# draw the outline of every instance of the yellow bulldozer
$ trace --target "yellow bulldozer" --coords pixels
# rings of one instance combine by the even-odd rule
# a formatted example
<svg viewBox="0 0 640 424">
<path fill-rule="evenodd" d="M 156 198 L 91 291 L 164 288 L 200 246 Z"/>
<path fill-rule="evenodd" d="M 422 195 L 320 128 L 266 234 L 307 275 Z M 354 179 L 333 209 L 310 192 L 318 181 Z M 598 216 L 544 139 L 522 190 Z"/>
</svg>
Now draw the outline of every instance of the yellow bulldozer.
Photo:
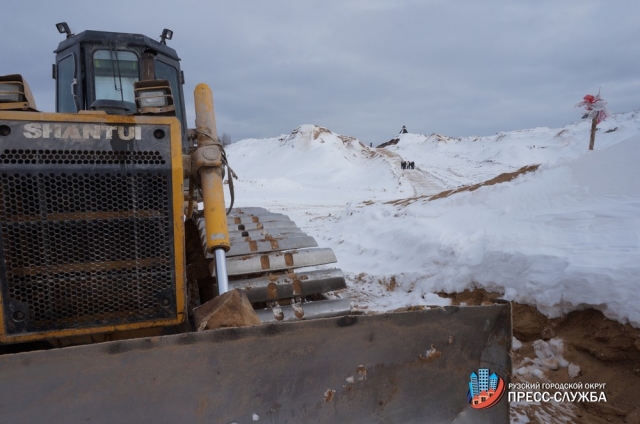
<svg viewBox="0 0 640 424">
<path fill-rule="evenodd" d="M 437 422 L 484 423 L 509 422 L 507 388 L 510 373 L 511 311 L 508 301 L 486 306 L 418 307 L 392 313 L 368 315 L 352 312 L 348 298 L 329 299 L 326 293 L 346 287 L 342 271 L 324 266 L 337 261 L 331 249 L 321 248 L 286 216 L 257 207 L 233 208 L 233 173 L 217 136 L 212 91 L 203 83 L 194 89 L 195 129 L 188 129 L 183 91 L 184 77 L 176 51 L 167 45 L 173 34 L 165 28 L 159 41 L 138 34 L 86 31 L 74 35 L 64 21 L 56 26 L 66 36 L 55 51 L 56 113 L 39 112 L 26 80 L 19 74 L 0 76 L 0 394 L 0 421 L 10 423 L 58 422 L 287 423 L 416 423 Z M 218 310 L 223 316 L 245 304 L 258 319 L 251 325 L 209 324 L 209 306 L 229 293 L 239 293 L 240 304 Z M 225 201 L 225 184 L 231 197 Z"/>
</svg>

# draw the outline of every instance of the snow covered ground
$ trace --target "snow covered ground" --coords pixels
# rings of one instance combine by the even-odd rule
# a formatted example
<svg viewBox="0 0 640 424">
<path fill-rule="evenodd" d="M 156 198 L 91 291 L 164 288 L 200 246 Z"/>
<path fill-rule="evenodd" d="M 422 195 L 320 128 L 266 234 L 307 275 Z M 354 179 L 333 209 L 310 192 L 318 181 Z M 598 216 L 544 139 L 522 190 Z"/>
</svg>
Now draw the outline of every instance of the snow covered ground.
<svg viewBox="0 0 640 424">
<path fill-rule="evenodd" d="M 303 230 L 315 237 L 320 246 L 333 248 L 339 260 L 338 265 L 346 274 L 354 308 L 371 311 L 386 311 L 409 305 L 448 304 L 436 292 L 459 292 L 467 288 L 479 287 L 503 293 L 505 298 L 534 306 L 551 318 L 570 311 L 590 307 L 599 309 L 608 317 L 640 328 L 640 295 L 636 284 L 640 281 L 640 126 L 640 111 L 616 115 L 599 125 L 594 151 L 588 151 L 590 122 L 578 122 L 559 129 L 539 128 L 503 133 L 490 136 L 454 139 L 441 135 L 401 134 L 398 144 L 379 149 L 368 147 L 352 137 L 338 135 L 316 125 L 303 125 L 288 135 L 266 139 L 242 140 L 227 147 L 228 160 L 240 179 L 235 182 L 236 206 L 260 206 L 289 215 Z M 534 163 L 541 166 L 512 180 L 432 200 L 428 198 L 445 190 L 476 184 Z M 414 170 L 401 170 L 402 159 L 416 162 Z"/>
</svg>

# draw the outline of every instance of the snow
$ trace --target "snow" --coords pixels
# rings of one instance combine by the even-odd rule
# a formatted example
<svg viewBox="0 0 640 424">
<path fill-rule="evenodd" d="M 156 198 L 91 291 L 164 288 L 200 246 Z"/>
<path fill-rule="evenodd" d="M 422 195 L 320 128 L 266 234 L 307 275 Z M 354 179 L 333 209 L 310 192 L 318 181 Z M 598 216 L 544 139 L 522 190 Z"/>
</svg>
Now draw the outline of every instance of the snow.
<svg viewBox="0 0 640 424">
<path fill-rule="evenodd" d="M 575 122 L 559 129 L 539 128 L 500 133 L 495 136 L 452 138 L 442 135 L 400 134 L 398 143 L 379 150 L 316 125 L 303 125 L 288 135 L 264 139 L 243 140 L 226 147 L 229 162 L 239 178 L 235 183 L 235 206 L 259 206 L 289 215 L 304 231 L 315 237 L 320 246 L 333 248 L 338 258 L 337 266 L 344 270 L 353 307 L 370 312 L 381 312 L 414 305 L 449 304 L 438 292 L 452 293 L 478 287 L 502 293 L 504 298 L 532 305 L 550 318 L 588 307 L 599 309 L 608 317 L 640 328 L 640 295 L 635 287 L 640 279 L 640 168 L 636 163 L 640 157 L 640 116 L 638 111 L 614 115 L 599 125 L 593 152 L 588 150 L 590 121 Z M 540 164 L 538 169 L 508 181 L 432 200 L 428 198 L 440 192 L 483 182 L 526 166 Z M 401 170 L 400 160 L 415 161 L 416 170 Z"/>
</svg>

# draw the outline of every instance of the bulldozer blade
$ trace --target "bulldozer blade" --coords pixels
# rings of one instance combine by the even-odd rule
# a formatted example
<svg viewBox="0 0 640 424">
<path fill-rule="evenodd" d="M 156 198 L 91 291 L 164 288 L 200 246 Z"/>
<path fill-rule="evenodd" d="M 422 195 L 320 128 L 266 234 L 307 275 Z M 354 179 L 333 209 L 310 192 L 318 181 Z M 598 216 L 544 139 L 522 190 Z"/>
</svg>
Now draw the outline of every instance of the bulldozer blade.
<svg viewBox="0 0 640 424">
<path fill-rule="evenodd" d="M 293 273 L 240 280 L 234 280 L 229 282 L 230 289 L 245 289 L 247 297 L 251 303 L 272 301 L 275 300 L 322 293 L 346 288 L 344 276 L 340 269 L 332 269 L 328 270 L 319 270 Z"/>
<path fill-rule="evenodd" d="M 506 393 L 490 408 L 478 409 L 471 407 L 467 399 L 471 372 L 488 369 L 508 383 L 510 370 L 511 322 L 510 306 L 506 303 L 487 306 L 451 307 L 369 316 L 352 316 L 279 323 L 113 342 L 0 356 L 0 407 L 3 422 L 18 423 L 52 422 L 131 423 L 154 422 L 193 423 L 381 423 L 509 423 L 509 411 Z"/>
<path fill-rule="evenodd" d="M 273 251 L 294 249 L 314 247 L 318 247 L 314 237 L 294 233 L 293 235 L 267 239 L 243 241 L 239 240 L 234 240 L 229 251 L 227 253 L 227 257 L 257 253 L 261 253 Z M 214 254 L 207 254 L 207 259 L 214 259 Z"/>
<path fill-rule="evenodd" d="M 305 319 L 311 319 L 326 318 L 347 315 L 351 312 L 350 300 L 346 298 L 341 299 L 325 300 L 298 304 L 294 304 L 256 310 L 256 313 L 263 323 L 283 321 L 293 321 Z"/>
<path fill-rule="evenodd" d="M 296 268 L 320 265 L 336 262 L 337 260 L 333 251 L 329 248 L 309 248 L 287 251 L 273 252 L 266 254 L 258 254 L 243 256 L 228 257 L 226 266 L 228 276 L 241 275 Z M 215 277 L 215 263 L 211 262 L 209 266 L 211 275 Z"/>
</svg>

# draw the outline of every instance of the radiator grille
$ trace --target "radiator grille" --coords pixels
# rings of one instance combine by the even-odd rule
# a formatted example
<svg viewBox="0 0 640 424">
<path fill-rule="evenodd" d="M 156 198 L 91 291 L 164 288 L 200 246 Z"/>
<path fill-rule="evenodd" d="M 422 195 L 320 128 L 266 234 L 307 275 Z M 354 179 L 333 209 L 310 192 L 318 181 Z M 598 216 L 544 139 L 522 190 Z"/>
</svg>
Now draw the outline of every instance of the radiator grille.
<svg viewBox="0 0 640 424">
<path fill-rule="evenodd" d="M 11 163 L 0 172 L 0 259 L 0 274 L 5 331 L 9 335 L 135 323 L 177 317 L 172 198 L 171 169 L 164 157 L 170 157 L 170 151 L 141 150 L 137 151 L 4 149 L 0 162 Z"/>
<path fill-rule="evenodd" d="M 0 162 L 4 164 L 117 164 L 166 164 L 163 158 L 158 151 L 100 151 L 78 150 L 46 150 L 24 149 L 6 149 L 0 155 Z"/>
</svg>

